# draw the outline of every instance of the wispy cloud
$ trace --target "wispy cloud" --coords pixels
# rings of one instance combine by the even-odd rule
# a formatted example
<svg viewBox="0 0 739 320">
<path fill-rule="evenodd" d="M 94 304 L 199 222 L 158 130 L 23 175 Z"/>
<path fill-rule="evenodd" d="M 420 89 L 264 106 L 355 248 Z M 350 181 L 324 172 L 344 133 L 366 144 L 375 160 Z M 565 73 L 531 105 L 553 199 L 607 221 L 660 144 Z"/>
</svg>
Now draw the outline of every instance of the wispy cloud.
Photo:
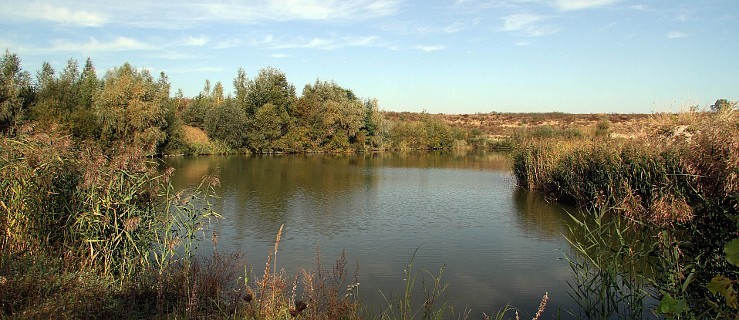
<svg viewBox="0 0 739 320">
<path fill-rule="evenodd" d="M 503 24 L 502 31 L 509 31 L 520 32 L 532 36 L 542 36 L 554 34 L 559 31 L 559 27 L 539 23 L 545 18 L 543 16 L 531 14 L 514 14 L 502 18 L 503 20 Z"/>
<path fill-rule="evenodd" d="M 0 15 L 9 20 L 13 20 L 44 21 L 66 25 L 70 25 L 86 27 L 96 27 L 105 24 L 107 20 L 106 15 L 102 13 L 53 5 L 54 4 L 46 4 L 38 2 L 28 3 L 24 1 L 23 3 L 14 1 L 10 1 L 0 5 Z"/>
<path fill-rule="evenodd" d="M 205 73 L 220 72 L 224 70 L 222 67 L 208 66 L 200 66 L 196 67 L 181 69 L 176 69 L 171 72 L 178 73 Z"/>
<path fill-rule="evenodd" d="M 269 0 L 255 1 L 219 1 L 179 0 L 175 3 L 167 2 L 154 2 L 147 0 L 131 0 L 125 1 L 113 0 L 80 1 L 68 0 L 3 0 L 0 4 L 0 16 L 7 20 L 31 22 L 44 21 L 81 26 L 99 26 L 105 24 L 117 24 L 143 28 L 174 29 L 190 28 L 195 25 L 214 21 L 244 24 L 250 24 L 268 21 L 288 21 L 305 20 L 334 22 L 339 21 L 358 21 L 393 15 L 399 12 L 403 0 Z"/>
<path fill-rule="evenodd" d="M 275 58 L 289 58 L 290 56 L 290 55 L 282 53 L 277 53 L 270 55 L 270 57 Z"/>
<path fill-rule="evenodd" d="M 417 49 L 426 52 L 432 52 L 442 50 L 446 48 L 444 45 L 419 45 L 414 47 Z"/>
<path fill-rule="evenodd" d="M 215 48 L 219 49 L 223 49 L 232 48 L 237 46 L 243 42 L 239 39 L 233 38 L 230 39 L 222 40 L 218 42 L 215 46 Z"/>
<path fill-rule="evenodd" d="M 181 43 L 186 46 L 203 46 L 209 42 L 210 38 L 204 35 L 202 35 L 198 37 L 194 37 L 190 36 L 183 40 Z"/>
<path fill-rule="evenodd" d="M 521 42 L 516 42 L 515 45 L 518 46 L 527 46 L 531 45 L 531 43 L 527 41 L 519 41 Z"/>
<path fill-rule="evenodd" d="M 191 7 L 201 12 L 200 20 L 228 20 L 249 23 L 272 20 L 280 21 L 301 20 L 319 20 L 323 21 L 350 20 L 361 20 L 392 15 L 398 12 L 401 0 L 347 0 L 343 1 L 335 0 L 324 1 L 320 0 L 269 0 L 258 3 L 250 2 L 244 3 L 232 2 L 226 3 L 222 2 L 212 3 L 193 4 Z"/>
<path fill-rule="evenodd" d="M 595 8 L 609 6 L 618 2 L 620 0 L 556 0 L 551 4 L 558 9 L 564 11 L 568 11 Z"/>
<path fill-rule="evenodd" d="M 433 26 L 429 25 L 420 25 L 422 26 L 411 27 L 410 33 L 417 33 L 422 35 L 433 34 L 453 34 L 467 29 L 469 24 L 474 24 L 479 23 L 479 19 L 474 19 L 473 21 L 467 22 L 458 21 L 452 22 L 444 26 L 440 26 L 436 25 Z"/>
<path fill-rule="evenodd" d="M 687 37 L 688 35 L 687 33 L 675 31 L 672 31 L 667 34 L 667 38 L 670 39 L 674 39 Z"/>
<path fill-rule="evenodd" d="M 49 50 L 54 51 L 62 51 L 86 53 L 110 51 L 124 51 L 147 50 L 155 50 L 156 46 L 151 45 L 129 37 L 118 37 L 111 41 L 103 42 L 91 37 L 87 42 L 75 42 L 59 39 L 53 41 L 53 47 Z"/>
<path fill-rule="evenodd" d="M 254 42 L 258 46 L 262 45 L 270 49 L 297 49 L 301 48 L 308 49 L 333 50 L 346 47 L 358 47 L 381 46 L 377 41 L 377 36 L 352 37 L 330 38 L 320 38 L 316 37 L 307 39 L 301 38 L 289 40 L 275 39 L 272 35 L 268 35 L 261 41 Z"/>
</svg>

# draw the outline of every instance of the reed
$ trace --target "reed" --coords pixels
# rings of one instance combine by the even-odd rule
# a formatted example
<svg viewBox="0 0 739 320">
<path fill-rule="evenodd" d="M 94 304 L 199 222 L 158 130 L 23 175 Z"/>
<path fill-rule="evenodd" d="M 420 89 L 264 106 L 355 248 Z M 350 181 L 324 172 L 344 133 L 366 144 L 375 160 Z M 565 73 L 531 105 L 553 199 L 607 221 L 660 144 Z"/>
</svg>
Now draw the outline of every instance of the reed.
<svg viewBox="0 0 739 320">
<path fill-rule="evenodd" d="M 649 279 L 658 291 L 653 297 L 661 302 L 659 309 L 669 316 L 713 317 L 732 309 L 729 304 L 719 305 L 714 301 L 723 301 L 707 288 L 719 276 L 737 280 L 739 271 L 725 259 L 724 247 L 739 233 L 737 210 L 739 206 L 739 134 L 739 116 L 735 110 L 722 110 L 717 112 L 691 112 L 675 115 L 656 115 L 628 139 L 615 138 L 600 134 L 584 139 L 572 140 L 556 137 L 530 137 L 520 140 L 514 152 L 514 173 L 521 188 L 546 192 L 551 198 L 574 203 L 587 209 L 596 220 L 605 212 L 609 216 L 622 217 L 631 222 L 622 230 L 655 230 L 656 234 L 650 239 L 639 239 L 651 246 L 635 252 L 650 252 L 656 259 L 644 258 L 652 271 Z M 632 293 L 623 294 L 622 289 L 638 289 L 642 285 L 627 276 L 633 273 L 617 259 L 590 259 L 571 263 L 579 286 L 573 286 L 574 298 L 584 301 L 604 301 L 587 298 L 593 295 L 599 297 L 622 296 L 617 303 L 636 302 Z M 610 248 L 607 241 L 580 239 L 572 244 L 585 258 L 586 248 Z M 605 239 L 614 239 L 611 234 L 586 231 L 588 236 Z M 601 311 L 594 315 L 608 314 L 613 307 L 608 305 L 598 305 Z M 602 265 L 603 261 L 617 264 L 613 266 Z M 591 230 L 606 230 L 604 225 Z M 605 291 L 591 291 L 590 287 Z M 627 317 L 632 316 L 627 309 Z"/>
</svg>

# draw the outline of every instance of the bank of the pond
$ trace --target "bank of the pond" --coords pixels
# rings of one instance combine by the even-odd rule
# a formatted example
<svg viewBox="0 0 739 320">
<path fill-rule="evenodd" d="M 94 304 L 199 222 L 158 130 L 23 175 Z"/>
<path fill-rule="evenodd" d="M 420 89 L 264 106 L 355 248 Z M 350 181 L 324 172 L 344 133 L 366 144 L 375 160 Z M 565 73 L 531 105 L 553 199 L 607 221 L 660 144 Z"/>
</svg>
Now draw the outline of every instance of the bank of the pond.
<svg viewBox="0 0 739 320">
<path fill-rule="evenodd" d="M 223 318 L 228 317 L 269 319 L 290 317 L 294 314 L 317 319 L 383 317 L 400 318 L 411 314 L 464 315 L 464 299 L 458 304 L 447 303 L 445 296 L 427 304 L 424 288 L 432 290 L 438 298 L 443 284 L 456 282 L 435 268 L 423 268 L 432 256 L 422 248 L 413 263 L 415 272 L 411 273 L 408 262 L 413 256 L 413 244 L 404 255 L 405 266 L 391 271 L 400 287 L 414 283 L 402 279 L 417 279 L 412 292 L 394 295 L 379 309 L 364 304 L 364 300 L 356 295 L 364 286 L 354 277 L 355 261 L 335 256 L 323 262 L 323 267 L 308 266 L 290 274 L 279 271 L 285 266 L 292 243 L 289 225 L 280 240 L 278 228 L 269 228 L 268 250 L 251 251 L 248 259 L 241 253 L 233 254 L 218 250 L 206 255 L 196 255 L 196 247 L 204 248 L 224 239 L 202 234 L 202 229 L 215 214 L 212 207 L 219 184 L 235 175 L 229 174 L 202 180 L 203 174 L 191 188 L 175 189 L 170 182 L 178 173 L 156 171 L 136 152 L 109 157 L 93 145 L 77 147 L 63 134 L 34 133 L 0 141 L 2 232 L 2 253 L 0 257 L 0 296 L 2 317 L 37 318 Z M 423 167 L 451 166 L 434 172 L 443 174 L 439 178 L 455 176 L 456 168 L 468 168 L 459 178 L 481 178 L 479 172 L 493 167 L 480 161 L 464 164 L 471 159 L 462 154 L 444 158 L 429 154 Z M 324 186 L 327 194 L 349 183 L 366 183 L 359 180 L 346 180 L 327 169 Z M 509 301 L 533 315 L 545 290 L 537 289 L 532 302 Z M 257 264 L 245 270 L 244 264 L 255 255 L 263 257 L 270 263 Z M 493 313 L 506 304 L 489 306 L 468 316 L 479 319 L 482 311 Z M 414 166 L 412 156 L 393 160 L 396 166 Z M 556 305 L 563 293 L 549 299 L 549 305 Z M 390 177 L 398 177 L 393 168 L 383 173 Z M 411 175 L 426 172 L 412 168 L 406 173 Z M 337 161 L 350 163 L 352 158 L 339 156 Z M 319 163 L 332 157 L 312 157 Z M 253 173 L 263 172 L 264 167 L 255 167 Z M 514 190 L 510 182 L 502 187 Z M 323 246 L 323 257 L 329 255 Z"/>
<path fill-rule="evenodd" d="M 739 206 L 739 134 L 739 117 L 734 110 L 727 109 L 709 113 L 690 113 L 655 117 L 653 126 L 655 130 L 639 138 L 619 139 L 601 135 L 586 137 L 521 138 L 514 152 L 514 171 L 519 185 L 528 189 L 543 192 L 558 200 L 571 202 L 595 212 L 604 212 L 630 218 L 635 229 L 647 225 L 661 231 L 650 242 L 649 252 L 660 257 L 653 262 L 657 272 L 651 279 L 657 286 L 662 304 L 657 311 L 668 316 L 713 317 L 736 317 L 738 308 L 734 285 L 739 273 L 731 254 L 736 249 L 731 243 L 739 234 L 737 226 L 737 210 Z"/>
</svg>

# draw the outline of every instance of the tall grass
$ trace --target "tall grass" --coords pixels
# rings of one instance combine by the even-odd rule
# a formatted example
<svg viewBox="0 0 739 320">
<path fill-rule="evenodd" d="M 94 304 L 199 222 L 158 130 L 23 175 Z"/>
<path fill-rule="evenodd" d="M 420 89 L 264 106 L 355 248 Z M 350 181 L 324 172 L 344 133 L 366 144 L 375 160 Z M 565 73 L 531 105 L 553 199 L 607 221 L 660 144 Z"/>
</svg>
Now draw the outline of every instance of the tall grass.
<svg viewBox="0 0 739 320">
<path fill-rule="evenodd" d="M 733 109 L 710 113 L 693 112 L 677 115 L 657 115 L 629 139 L 618 139 L 597 135 L 575 139 L 529 137 L 520 140 L 514 152 L 514 171 L 519 185 L 530 190 L 539 190 L 558 200 L 571 202 L 586 208 L 591 212 L 606 212 L 624 217 L 632 221 L 633 226 L 644 224 L 659 232 L 652 239 L 642 239 L 654 245 L 652 251 L 658 258 L 650 262 L 656 271 L 651 279 L 660 291 L 657 298 L 661 300 L 660 310 L 667 316 L 711 317 L 731 311 L 734 299 L 723 305 L 714 303 L 722 300 L 707 288 L 719 274 L 736 280 L 739 270 L 725 259 L 724 247 L 739 234 L 739 134 L 739 116 Z M 593 268 L 600 270 L 598 261 L 591 261 L 586 265 L 577 264 L 574 269 Z M 609 280 L 599 276 L 597 281 Z"/>
</svg>

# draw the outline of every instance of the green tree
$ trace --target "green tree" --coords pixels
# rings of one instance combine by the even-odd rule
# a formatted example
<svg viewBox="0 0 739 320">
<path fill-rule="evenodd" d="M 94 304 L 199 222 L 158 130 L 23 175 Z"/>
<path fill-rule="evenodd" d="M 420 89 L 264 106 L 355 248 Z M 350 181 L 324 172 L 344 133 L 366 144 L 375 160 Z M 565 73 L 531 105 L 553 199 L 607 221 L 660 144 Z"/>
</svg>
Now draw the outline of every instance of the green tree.
<svg viewBox="0 0 739 320">
<path fill-rule="evenodd" d="M 241 107 L 246 111 L 246 99 L 248 91 L 248 82 L 249 80 L 247 76 L 245 71 L 240 67 L 237 72 L 237 76 L 235 78 L 233 82 L 234 90 L 236 96 L 235 98 L 235 102 L 237 106 Z"/>
<path fill-rule="evenodd" d="M 210 81 L 206 79 L 203 89 L 200 94 L 191 101 L 183 111 L 182 116 L 184 122 L 189 125 L 198 127 L 205 130 L 205 118 L 209 111 L 215 107 L 217 99 L 214 96 Z"/>
<path fill-rule="evenodd" d="M 247 116 L 244 110 L 231 101 L 221 104 L 209 110 L 205 120 L 205 128 L 206 132 L 210 138 L 220 140 L 226 143 L 230 148 L 240 148 L 244 146 L 245 142 L 248 123 L 247 122 Z"/>
<path fill-rule="evenodd" d="M 359 143 L 373 149 L 380 149 L 384 148 L 389 133 L 388 122 L 383 116 L 379 109 L 379 104 L 377 99 L 367 99 L 364 104 L 364 110 L 365 114 L 363 126 L 357 139 Z"/>
<path fill-rule="evenodd" d="M 31 76 L 28 72 L 22 70 L 20 58 L 15 54 L 11 54 L 7 49 L 0 62 L 0 132 L 13 132 L 18 125 L 23 119 L 34 98 L 33 91 L 30 80 Z"/>
<path fill-rule="evenodd" d="M 255 78 L 242 83 L 244 76 L 242 68 L 234 81 L 237 97 L 237 101 L 241 102 L 239 97 L 243 94 L 243 106 L 249 116 L 253 116 L 259 108 L 268 103 L 272 104 L 277 108 L 285 111 L 289 113 L 292 106 L 296 99 L 295 87 L 287 81 L 286 75 L 280 70 L 273 68 L 265 68 L 260 70 L 258 75 Z"/>
<path fill-rule="evenodd" d="M 735 101 L 730 101 L 726 99 L 717 99 L 715 103 L 709 107 L 712 109 L 710 110 L 716 112 L 735 109 L 737 108 L 737 102 Z"/>
<path fill-rule="evenodd" d="M 251 121 L 251 128 L 256 128 L 249 131 L 248 137 L 250 148 L 256 152 L 261 153 L 271 153 L 277 151 L 284 151 L 286 147 L 281 139 L 286 132 L 289 120 L 289 116 L 286 110 L 277 107 L 271 103 L 267 103 L 258 109 Z"/>
<path fill-rule="evenodd" d="M 129 145 L 141 150 L 148 155 L 154 154 L 166 139 L 166 134 L 163 130 L 166 124 L 165 120 L 166 106 L 169 87 L 163 85 L 167 80 L 155 81 L 147 70 L 137 70 L 126 62 L 124 65 L 108 71 L 103 81 L 103 87 L 94 98 L 94 110 L 101 126 L 101 141 L 108 147 L 119 147 L 123 145 Z"/>
<path fill-rule="evenodd" d="M 296 104 L 294 112 L 300 125 L 307 127 L 315 147 L 338 151 L 348 148 L 352 142 L 356 140 L 356 135 L 365 123 L 365 111 L 364 104 L 358 100 L 352 91 L 341 87 L 333 82 L 317 81 L 312 85 L 306 85 L 300 98 Z"/>
<path fill-rule="evenodd" d="M 79 139 L 97 139 L 100 135 L 101 129 L 97 122 L 96 116 L 93 109 L 93 100 L 95 95 L 101 88 L 101 83 L 97 76 L 94 66 L 91 59 L 87 58 L 84 68 L 77 84 L 77 104 L 72 113 L 71 120 L 71 126 L 72 134 Z"/>
</svg>

